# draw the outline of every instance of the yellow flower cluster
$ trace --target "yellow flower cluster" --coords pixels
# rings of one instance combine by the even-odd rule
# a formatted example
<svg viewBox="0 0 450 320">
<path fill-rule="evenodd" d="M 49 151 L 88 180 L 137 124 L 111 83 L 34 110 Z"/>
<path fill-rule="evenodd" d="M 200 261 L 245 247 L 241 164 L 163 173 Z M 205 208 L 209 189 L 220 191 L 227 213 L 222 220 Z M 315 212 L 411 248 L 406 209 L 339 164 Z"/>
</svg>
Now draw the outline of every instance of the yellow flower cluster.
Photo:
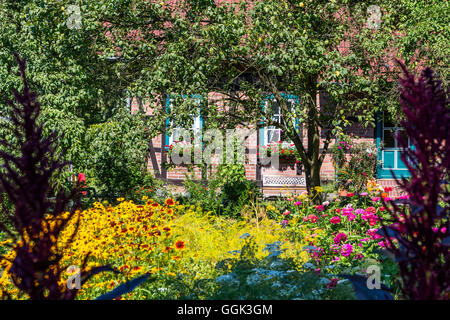
<svg viewBox="0 0 450 320">
<path fill-rule="evenodd" d="M 156 273 L 176 270 L 176 264 L 184 248 L 184 242 L 175 238 L 172 233 L 173 221 L 178 205 L 169 198 L 163 206 L 150 200 L 143 205 L 137 205 L 132 202 L 119 199 L 121 203 L 116 206 L 107 206 L 101 203 L 95 203 L 93 207 L 82 212 L 78 211 L 65 229 L 59 241 L 58 247 L 67 248 L 61 261 L 61 267 L 80 266 L 89 252 L 88 268 L 109 264 L 121 272 L 121 276 L 100 274 L 96 275 L 94 279 L 85 284 L 80 292 L 82 298 L 93 297 L 89 295 L 84 295 L 89 288 L 97 288 L 96 292 L 103 293 L 115 285 L 146 272 Z M 3 288 L 10 287 L 12 283 L 8 276 L 9 264 L 8 260 L 3 260 L 1 267 L 4 271 L 0 280 L 0 284 Z M 77 225 L 79 218 L 79 226 L 72 244 L 68 242 Z M 9 260 L 14 257 L 14 251 L 7 253 Z M 111 280 L 104 281 L 109 278 L 119 280 L 112 285 Z M 66 274 L 64 279 L 70 275 Z M 65 283 L 65 279 L 60 280 Z"/>
<path fill-rule="evenodd" d="M 105 203 L 95 203 L 92 208 L 76 213 L 71 222 L 67 226 L 58 242 L 58 248 L 67 248 L 63 253 L 61 267 L 81 266 L 83 260 L 89 252 L 88 268 L 110 264 L 121 274 L 99 273 L 82 286 L 78 299 L 92 299 L 111 290 L 120 284 L 150 271 L 157 277 L 174 277 L 182 273 L 191 281 L 204 278 L 212 278 L 217 275 L 216 265 L 221 261 L 235 257 L 235 252 L 241 249 L 244 243 L 242 235 L 247 234 L 252 236 L 256 244 L 256 258 L 263 258 L 270 253 L 263 251 L 267 244 L 277 241 L 285 242 L 282 247 L 285 251 L 282 256 L 293 258 L 300 268 L 309 258 L 303 247 L 312 237 L 306 230 L 303 236 L 304 241 L 293 242 L 285 241 L 288 237 L 287 230 L 271 219 L 265 218 L 257 224 L 216 216 L 197 206 L 182 206 L 170 199 L 166 200 L 164 204 L 159 204 L 144 196 L 145 204 L 141 205 L 120 198 L 118 206 L 112 206 Z M 1 274 L 0 286 L 8 291 L 13 297 L 17 297 L 17 289 L 13 286 L 8 272 L 10 267 L 8 260 L 3 260 L 0 270 Z M 131 299 L 145 299 L 146 290 L 138 288 L 124 298 Z M 79 226 L 72 244 L 68 242 L 76 227 L 79 219 Z M 65 284 L 70 274 L 66 273 L 60 283 Z M 14 251 L 7 253 L 9 260 L 14 259 Z"/>
</svg>

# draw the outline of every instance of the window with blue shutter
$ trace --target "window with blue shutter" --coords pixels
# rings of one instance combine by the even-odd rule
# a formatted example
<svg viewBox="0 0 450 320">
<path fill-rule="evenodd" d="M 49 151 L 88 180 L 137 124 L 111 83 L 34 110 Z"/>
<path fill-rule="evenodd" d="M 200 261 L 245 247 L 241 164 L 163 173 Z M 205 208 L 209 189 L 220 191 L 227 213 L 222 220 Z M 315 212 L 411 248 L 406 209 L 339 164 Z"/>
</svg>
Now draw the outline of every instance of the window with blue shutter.
<svg viewBox="0 0 450 320">
<path fill-rule="evenodd" d="M 279 142 L 288 144 L 292 143 L 287 137 L 284 132 L 280 129 L 274 126 L 268 126 L 260 129 L 260 145 L 264 146 L 273 143 L 277 143 Z M 298 119 L 284 119 L 281 113 L 280 107 L 273 95 L 269 95 L 262 103 L 262 108 L 265 110 L 271 110 L 270 114 L 274 122 L 282 123 L 284 121 L 295 121 L 295 124 L 297 131 L 299 127 L 299 123 Z M 282 97 L 287 100 L 288 107 L 291 108 L 299 103 L 299 99 L 297 96 L 286 94 L 282 94 Z"/>
<path fill-rule="evenodd" d="M 376 142 L 378 150 L 378 159 L 380 163 L 377 169 L 377 178 L 381 179 L 383 178 L 390 179 L 394 178 L 392 172 L 398 178 L 406 177 L 407 178 L 411 176 L 409 171 L 404 163 L 401 159 L 402 150 L 399 146 L 395 138 L 394 138 L 396 134 L 404 135 L 405 131 L 400 127 L 385 119 L 380 114 L 377 118 L 376 133 Z"/>
</svg>

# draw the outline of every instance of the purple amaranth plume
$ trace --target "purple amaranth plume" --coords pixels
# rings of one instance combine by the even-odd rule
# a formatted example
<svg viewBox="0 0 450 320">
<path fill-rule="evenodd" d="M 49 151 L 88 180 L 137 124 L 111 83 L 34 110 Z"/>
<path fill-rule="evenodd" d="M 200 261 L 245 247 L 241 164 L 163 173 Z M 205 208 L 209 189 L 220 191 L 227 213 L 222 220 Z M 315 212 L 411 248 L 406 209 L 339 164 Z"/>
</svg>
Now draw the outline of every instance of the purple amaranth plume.
<svg viewBox="0 0 450 320">
<path fill-rule="evenodd" d="M 55 132 L 46 138 L 43 137 L 42 128 L 36 121 L 40 113 L 40 104 L 35 93 L 30 91 L 25 71 L 27 63 L 15 54 L 18 62 L 23 83 L 23 91 L 12 90 L 15 102 L 9 99 L 4 99 L 11 109 L 8 128 L 18 141 L 18 149 L 17 155 L 7 151 L 17 149 L 4 139 L 0 141 L 5 150 L 0 150 L 0 159 L 5 173 L 0 175 L 0 188 L 7 196 L 15 208 L 12 214 L 5 213 L 11 227 L 4 223 L 0 223 L 0 228 L 8 234 L 14 240 L 15 244 L 12 248 L 15 252 L 15 257 L 11 264 L 9 272 L 14 283 L 20 291 L 34 300 L 53 299 L 74 299 L 77 293 L 77 288 L 69 289 L 61 281 L 61 276 L 65 269 L 60 263 L 63 253 L 71 243 L 76 231 L 77 227 L 68 242 L 63 246 L 58 241 L 60 235 L 70 220 L 74 217 L 79 206 L 79 188 L 78 184 L 68 195 L 63 191 L 54 190 L 50 182 L 52 175 L 59 173 L 66 164 L 55 161 Z M 108 267 L 93 268 L 87 273 L 85 269 L 87 259 L 87 255 L 82 266 L 80 277 L 82 283 L 94 273 L 111 269 Z M 57 200 L 51 201 L 47 195 L 55 195 Z M 71 209 L 67 212 L 70 201 L 74 203 Z"/>
<path fill-rule="evenodd" d="M 442 89 L 441 82 L 430 68 L 424 70 L 418 80 L 400 63 L 405 76 L 400 79 L 401 106 L 406 118 L 401 124 L 410 140 L 411 148 L 406 138 L 400 135 L 396 137 L 400 147 L 404 150 L 401 157 L 411 174 L 411 178 L 396 179 L 401 188 L 409 194 L 409 201 L 397 201 L 407 205 L 400 205 L 395 201 L 386 205 L 391 215 L 390 225 L 385 221 L 379 233 L 387 237 L 387 249 L 394 254 L 400 270 L 403 294 L 410 299 L 450 299 L 450 249 L 449 206 L 440 207 L 439 201 L 447 203 L 450 199 L 449 190 L 450 147 L 450 110 L 448 106 L 448 92 Z"/>
</svg>

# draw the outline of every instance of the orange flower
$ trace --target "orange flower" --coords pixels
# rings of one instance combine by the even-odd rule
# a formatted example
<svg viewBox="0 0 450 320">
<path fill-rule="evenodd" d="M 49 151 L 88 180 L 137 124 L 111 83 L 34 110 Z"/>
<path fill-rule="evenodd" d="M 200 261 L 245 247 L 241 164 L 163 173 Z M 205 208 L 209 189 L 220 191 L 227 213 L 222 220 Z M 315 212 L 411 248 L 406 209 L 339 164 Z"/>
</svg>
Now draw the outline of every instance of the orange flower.
<svg viewBox="0 0 450 320">
<path fill-rule="evenodd" d="M 387 193 L 383 193 L 381 194 L 382 198 L 384 198 L 388 197 L 388 194 Z"/>
<path fill-rule="evenodd" d="M 171 198 L 167 198 L 169 199 L 166 199 L 165 204 L 169 206 L 173 206 L 175 203 Z"/>
<path fill-rule="evenodd" d="M 178 249 L 183 249 L 184 247 L 184 242 L 182 241 L 178 241 L 175 243 L 175 247 Z"/>
</svg>

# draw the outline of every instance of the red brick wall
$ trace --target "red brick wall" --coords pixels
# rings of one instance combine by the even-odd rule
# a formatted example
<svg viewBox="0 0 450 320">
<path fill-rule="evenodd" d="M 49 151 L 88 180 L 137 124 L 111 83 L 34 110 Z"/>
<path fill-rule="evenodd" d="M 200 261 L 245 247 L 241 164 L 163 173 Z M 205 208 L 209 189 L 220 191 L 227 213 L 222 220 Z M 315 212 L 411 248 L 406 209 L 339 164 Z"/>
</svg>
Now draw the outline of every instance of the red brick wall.
<svg viewBox="0 0 450 320">
<path fill-rule="evenodd" d="M 261 177 L 268 176 L 297 176 L 297 165 L 294 160 L 290 161 L 285 161 L 280 159 L 280 164 L 278 169 L 270 166 L 261 166 Z M 158 169 L 156 170 L 149 156 L 148 165 L 148 169 L 155 174 L 165 172 L 161 165 L 162 161 L 162 153 L 166 152 L 165 147 L 162 143 L 163 133 L 152 139 Z M 375 142 L 375 132 L 374 128 L 365 128 L 361 125 L 356 124 L 348 129 L 348 133 L 352 133 L 360 137 L 358 141 Z M 245 159 L 245 163 L 246 177 L 251 180 L 257 180 L 257 173 L 256 154 L 246 154 Z M 335 170 L 332 161 L 331 154 L 327 153 L 321 169 L 321 175 L 324 181 L 330 181 L 334 178 Z M 172 180 L 184 180 L 188 170 L 187 165 L 181 165 L 167 171 L 166 178 Z M 276 190 L 272 187 L 264 189 L 265 195 L 278 195 L 281 193 L 291 192 L 298 193 L 304 190 L 304 186 L 295 186 L 283 187 L 281 186 Z M 252 135 L 248 137 L 245 143 L 246 148 L 255 150 L 258 147 L 257 142 L 259 133 L 255 131 Z M 389 179 L 384 179 L 379 182 L 384 186 L 392 186 L 394 190 L 392 193 L 395 196 L 401 193 L 395 184 L 395 180 Z M 201 171 L 199 167 L 194 166 L 195 178 L 201 180 Z M 131 107 L 133 113 L 139 108 L 136 99 L 132 100 Z M 152 115 L 152 110 L 148 103 L 144 103 L 147 114 Z M 220 95 L 216 93 L 211 93 L 209 99 L 220 99 Z M 209 176 L 215 172 L 217 166 L 213 165 L 208 172 Z M 304 134 L 303 138 L 303 142 L 307 148 L 307 141 L 306 130 L 303 130 Z M 324 99 L 318 95 L 317 99 Z M 323 148 L 323 140 L 320 147 Z"/>
</svg>

